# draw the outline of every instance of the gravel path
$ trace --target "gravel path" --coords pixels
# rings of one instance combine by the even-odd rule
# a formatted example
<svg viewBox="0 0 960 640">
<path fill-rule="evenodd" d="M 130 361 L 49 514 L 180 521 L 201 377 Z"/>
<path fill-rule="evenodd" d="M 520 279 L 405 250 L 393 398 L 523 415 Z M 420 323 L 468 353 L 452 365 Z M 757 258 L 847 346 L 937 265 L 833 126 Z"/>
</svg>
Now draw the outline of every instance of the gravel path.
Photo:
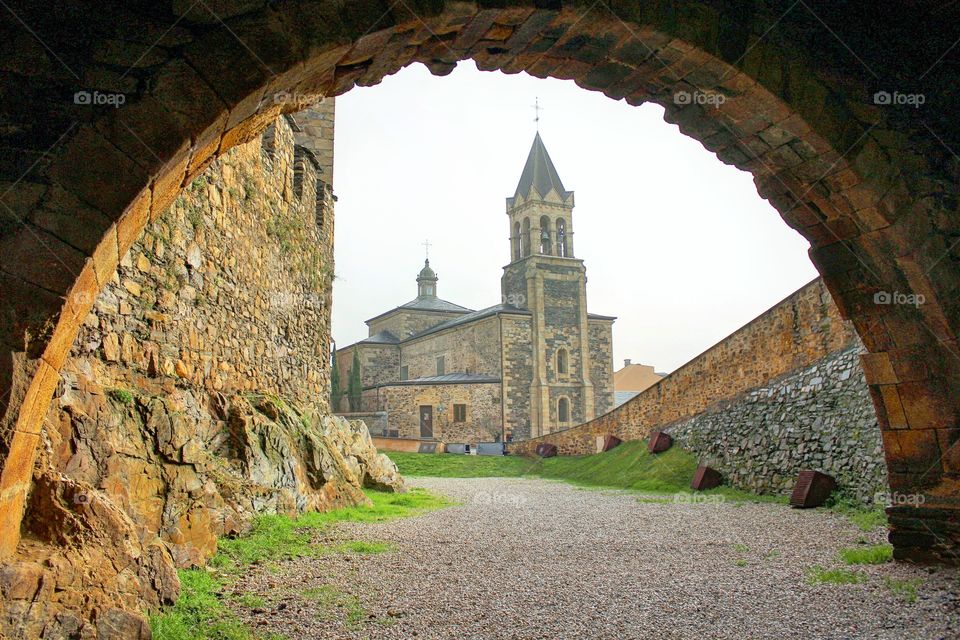
<svg viewBox="0 0 960 640">
<path fill-rule="evenodd" d="M 866 537 L 871 543 L 884 541 L 882 533 L 864 534 L 841 517 L 819 511 L 801 511 L 774 504 L 680 504 L 656 502 L 623 492 L 583 490 L 563 483 L 524 479 L 415 479 L 411 484 L 450 496 L 462 504 L 418 517 L 377 524 L 341 524 L 336 538 L 390 542 L 394 549 L 376 555 L 340 554 L 290 561 L 273 570 L 260 569 L 237 585 L 243 591 L 265 595 L 269 605 L 257 610 L 237 610 L 258 632 L 279 632 L 290 638 L 456 638 L 461 639 L 620 638 L 960 638 L 960 573 L 953 569 L 927 569 L 894 563 L 854 568 L 868 577 L 862 584 L 807 584 L 807 571 L 811 566 L 840 567 L 837 551 Z M 892 581 L 917 581 L 916 602 L 895 593 L 888 584 Z"/>
</svg>

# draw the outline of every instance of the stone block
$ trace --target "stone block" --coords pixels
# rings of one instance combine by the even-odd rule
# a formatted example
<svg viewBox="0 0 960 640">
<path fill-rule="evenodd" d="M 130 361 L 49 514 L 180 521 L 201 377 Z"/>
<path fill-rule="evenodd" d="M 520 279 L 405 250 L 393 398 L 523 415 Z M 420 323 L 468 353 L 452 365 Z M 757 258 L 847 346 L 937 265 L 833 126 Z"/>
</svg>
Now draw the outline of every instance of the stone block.
<svg viewBox="0 0 960 640">
<path fill-rule="evenodd" d="M 718 471 L 705 465 L 699 465 L 691 483 L 691 489 L 700 491 L 714 488 L 720 486 L 723 482 L 722 474 Z"/>
<path fill-rule="evenodd" d="M 659 431 L 654 431 L 649 435 L 648 452 L 654 454 L 663 452 L 669 449 L 673 443 L 672 437 L 667 433 Z"/>
<path fill-rule="evenodd" d="M 836 487 L 836 482 L 833 477 L 823 473 L 811 470 L 803 470 L 798 476 L 790 498 L 790 506 L 797 508 L 811 508 L 820 506 L 824 504 Z"/>
</svg>

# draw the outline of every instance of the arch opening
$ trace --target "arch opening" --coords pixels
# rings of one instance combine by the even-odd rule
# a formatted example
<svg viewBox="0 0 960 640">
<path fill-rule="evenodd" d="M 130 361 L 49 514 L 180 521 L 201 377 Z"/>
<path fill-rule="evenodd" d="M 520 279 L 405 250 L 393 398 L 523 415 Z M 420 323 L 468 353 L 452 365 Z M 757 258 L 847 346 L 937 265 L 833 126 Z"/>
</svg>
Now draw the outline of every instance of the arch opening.
<svg viewBox="0 0 960 640">
<path fill-rule="evenodd" d="M 893 524 L 898 557 L 956 559 L 956 539 L 926 534 L 910 522 L 941 522 L 958 509 L 960 396 L 955 295 L 957 276 L 946 231 L 929 220 L 955 221 L 956 184 L 937 162 L 945 156 L 940 144 L 912 120 L 878 111 L 862 78 L 850 73 L 835 82 L 805 56 L 792 71 L 795 86 L 807 83 L 810 93 L 801 95 L 784 77 L 768 78 L 742 38 L 728 50 L 703 40 L 710 29 L 688 30 L 657 10 L 610 15 L 599 11 L 585 22 L 577 9 L 533 9 L 520 4 L 490 11 L 443 3 L 431 15 L 411 16 L 406 9 L 389 13 L 384 29 L 347 26 L 337 39 L 307 25 L 302 33 L 269 31 L 298 21 L 265 20 L 267 9 L 249 9 L 227 17 L 239 40 L 255 42 L 262 68 L 240 70 L 233 61 L 249 54 L 241 45 L 202 28 L 187 29 L 190 46 L 145 75 L 157 80 L 125 107 L 67 128 L 53 155 L 25 180 L 10 180 L 10 209 L 26 224 L 3 229 L 2 286 L 9 313 L 0 336 L 6 346 L 0 380 L 11 393 L 5 403 L 3 472 L 0 478 L 0 558 L 14 553 L 41 429 L 64 359 L 96 296 L 147 222 L 159 216 L 216 155 L 257 134 L 280 112 L 294 112 L 318 95 L 339 95 L 358 83 L 373 83 L 412 61 L 421 61 L 438 74 L 449 72 L 457 60 L 472 57 L 485 68 L 577 80 L 579 85 L 634 104 L 653 100 L 666 108 L 668 118 L 724 160 L 753 173 L 760 193 L 812 244 L 811 257 L 844 315 L 852 320 L 868 351 L 863 363 L 878 412 L 894 491 L 920 492 L 929 497 L 925 508 L 895 507 Z M 896 305 L 883 302 L 890 291 L 924 295 L 923 305 Z M 12 120 L 65 124 L 63 114 L 12 114 Z M 775 33 L 786 42 L 804 42 L 787 19 Z M 696 17 L 725 31 L 732 28 L 704 8 Z M 531 255 L 530 219 L 523 226 L 522 253 Z M 925 183 L 936 184 L 944 197 L 921 199 Z M 140 22 L 164 31 L 163 18 L 145 14 Z M 33 83 L 60 82 L 40 73 Z M 38 150 L 21 141 L 24 158 Z M 898 131 L 898 137 L 876 135 L 883 130 Z M 76 37 L 99 38 L 95 29 Z M 79 110 L 66 108 L 70 120 Z M 87 224 L 71 224 L 80 215 Z"/>
</svg>

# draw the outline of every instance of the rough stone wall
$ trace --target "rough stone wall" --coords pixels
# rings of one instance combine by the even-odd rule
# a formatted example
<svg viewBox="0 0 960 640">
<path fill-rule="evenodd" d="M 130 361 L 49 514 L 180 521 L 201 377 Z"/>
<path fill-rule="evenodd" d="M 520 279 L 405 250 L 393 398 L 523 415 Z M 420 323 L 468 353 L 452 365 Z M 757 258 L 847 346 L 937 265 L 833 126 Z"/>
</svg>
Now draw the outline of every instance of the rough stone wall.
<svg viewBox="0 0 960 640">
<path fill-rule="evenodd" d="M 500 339 L 500 322 L 497 316 L 492 317 L 426 336 L 404 344 L 401 350 L 401 366 L 408 366 L 409 380 L 437 375 L 436 360 L 438 356 L 444 356 L 444 369 L 446 373 L 467 373 L 500 377 L 501 372 Z"/>
<path fill-rule="evenodd" d="M 335 97 L 325 97 L 320 101 L 308 108 L 298 112 L 293 116 L 300 130 L 296 134 L 295 139 L 297 144 L 310 150 L 316 158 L 320 172 L 320 179 L 328 185 L 333 185 L 333 177 L 334 165 L 333 161 L 334 149 Z"/>
<path fill-rule="evenodd" d="M 404 339 L 446 321 L 462 316 L 463 313 L 397 310 L 385 317 L 369 323 L 369 336 L 385 330 L 389 331 L 399 338 Z"/>
<path fill-rule="evenodd" d="M 528 316 L 511 315 L 501 317 L 502 327 L 503 349 L 502 357 L 503 365 L 502 381 L 504 398 L 504 428 L 508 439 L 524 439 L 530 436 L 531 387 L 533 372 L 533 366 L 530 342 L 532 319 Z"/>
<path fill-rule="evenodd" d="M 400 438 L 420 438 L 419 407 L 425 405 L 433 406 L 433 439 L 445 442 L 487 442 L 501 439 L 501 387 L 499 383 L 473 383 L 468 384 L 414 385 L 399 385 L 383 387 L 366 393 L 372 396 L 376 394 L 378 405 L 386 411 L 389 430 L 397 430 Z M 467 404 L 465 422 L 454 422 L 453 404 Z M 443 413 L 437 408 L 441 405 L 445 406 Z"/>
<path fill-rule="evenodd" d="M 395 381 L 399 379 L 400 363 L 400 347 L 395 345 L 359 344 L 356 347 L 360 361 L 362 387 L 368 387 Z M 354 347 L 348 347 L 337 351 L 336 355 L 340 376 L 340 385 L 342 393 L 346 393 L 353 362 Z"/>
<path fill-rule="evenodd" d="M 857 343 L 856 335 L 851 325 L 842 320 L 822 281 L 818 278 L 623 405 L 583 425 L 512 445 L 511 450 L 517 453 L 532 453 L 538 442 L 545 440 L 558 445 L 560 452 L 568 455 L 594 452 L 597 435 L 613 434 L 625 440 L 642 439 L 658 427 L 699 414 L 713 404 L 765 384 L 771 380 L 814 363 L 831 354 Z"/>
<path fill-rule="evenodd" d="M 612 322 L 600 320 L 589 320 L 588 324 L 589 330 L 590 378 L 594 388 L 595 415 L 600 416 L 605 414 L 614 408 L 613 351 Z"/>
<path fill-rule="evenodd" d="M 801 469 L 814 469 L 835 477 L 842 492 L 864 503 L 873 503 L 876 493 L 886 491 L 887 475 L 879 426 L 859 359 L 862 348 L 855 347 L 831 355 L 809 366 L 750 391 L 690 419 L 674 423 L 666 428 L 678 444 L 721 472 L 732 486 L 759 493 L 784 493 L 790 491 Z"/>
<path fill-rule="evenodd" d="M 261 137 L 233 149 L 197 178 L 171 207 L 148 226 L 119 262 L 119 269 L 94 302 L 60 375 L 46 422 L 16 556 L 0 571 L 0 637 L 148 638 L 144 610 L 173 601 L 179 588 L 175 567 L 202 565 L 215 550 L 217 536 L 242 532 L 257 513 L 302 513 L 365 502 L 362 487 L 403 488 L 394 464 L 376 452 L 364 424 L 327 416 L 327 368 L 333 221 L 331 192 L 318 177 L 312 154 L 294 145 L 292 125 L 280 118 Z"/>
<path fill-rule="evenodd" d="M 120 262 L 116 275 L 99 295 L 74 344 L 70 357 L 100 360 L 110 365 L 103 369 L 104 384 L 127 388 L 136 387 L 140 376 L 163 382 L 167 388 L 188 387 L 231 394 L 257 390 L 325 408 L 329 373 L 326 361 L 329 350 L 332 209 L 318 191 L 314 168 L 296 156 L 291 128 L 283 117 L 263 137 L 233 150 L 196 179 L 164 215 L 151 223 Z M 327 208 L 325 229 L 318 228 L 315 219 L 317 207 Z M 305 174 L 299 192 L 295 187 L 297 167 Z"/>
</svg>

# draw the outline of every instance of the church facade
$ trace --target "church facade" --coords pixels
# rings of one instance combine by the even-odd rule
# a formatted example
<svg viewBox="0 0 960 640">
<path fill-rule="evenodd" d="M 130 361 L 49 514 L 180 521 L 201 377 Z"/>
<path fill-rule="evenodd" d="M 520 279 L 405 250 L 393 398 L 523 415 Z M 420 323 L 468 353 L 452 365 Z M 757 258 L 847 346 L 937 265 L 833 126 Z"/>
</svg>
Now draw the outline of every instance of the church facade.
<svg viewBox="0 0 960 640">
<path fill-rule="evenodd" d="M 583 261 L 575 257 L 573 236 L 574 193 L 565 189 L 541 139 L 537 133 L 513 197 L 507 198 L 506 209 L 510 227 L 510 260 L 501 277 L 501 303 L 476 311 L 439 298 L 437 288 L 439 279 L 427 260 L 417 279 L 417 298 L 366 321 L 369 337 L 335 351 L 344 393 L 356 352 L 363 390 L 360 411 L 385 414 L 384 436 L 470 443 L 527 439 L 574 426 L 611 410 L 614 405 L 612 334 L 614 318 L 587 312 L 586 273 Z M 347 409 L 346 397 L 338 409 Z"/>
</svg>

